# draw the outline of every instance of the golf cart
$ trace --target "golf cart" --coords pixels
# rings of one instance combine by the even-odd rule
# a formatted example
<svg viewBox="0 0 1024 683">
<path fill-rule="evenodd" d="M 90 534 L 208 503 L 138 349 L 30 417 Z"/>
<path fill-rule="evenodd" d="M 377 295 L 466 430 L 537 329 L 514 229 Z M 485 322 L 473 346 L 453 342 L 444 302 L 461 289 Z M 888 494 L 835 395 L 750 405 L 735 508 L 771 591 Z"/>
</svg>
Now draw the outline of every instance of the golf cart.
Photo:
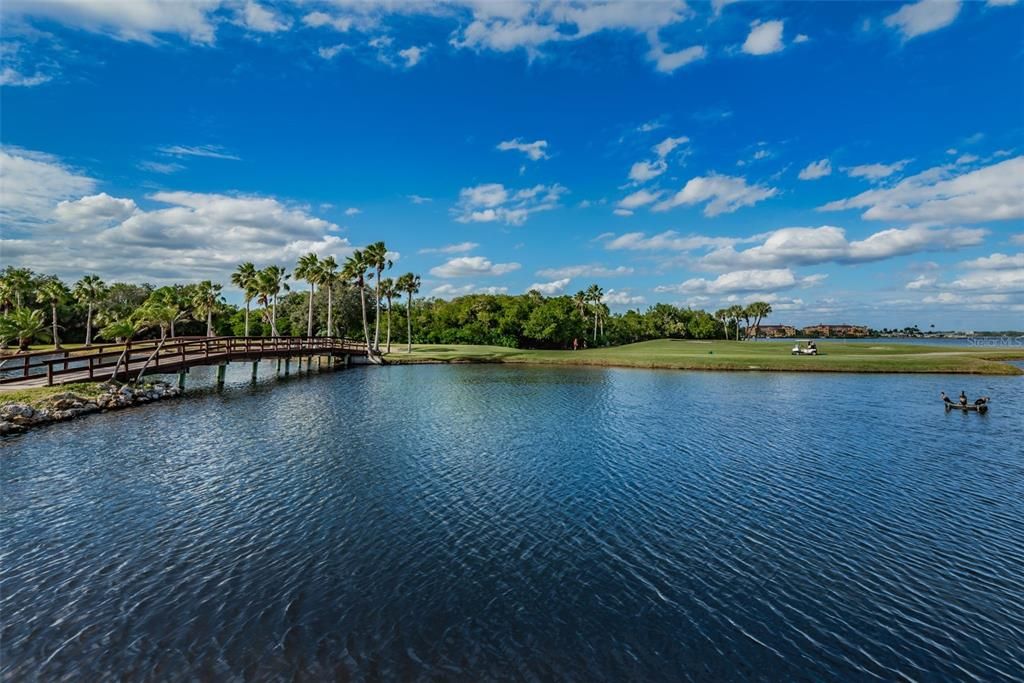
<svg viewBox="0 0 1024 683">
<path fill-rule="evenodd" d="M 816 356 L 818 352 L 816 344 L 813 340 L 797 340 L 791 351 L 791 355 L 809 355 Z M 800 345 L 804 343 L 804 347 Z"/>
</svg>

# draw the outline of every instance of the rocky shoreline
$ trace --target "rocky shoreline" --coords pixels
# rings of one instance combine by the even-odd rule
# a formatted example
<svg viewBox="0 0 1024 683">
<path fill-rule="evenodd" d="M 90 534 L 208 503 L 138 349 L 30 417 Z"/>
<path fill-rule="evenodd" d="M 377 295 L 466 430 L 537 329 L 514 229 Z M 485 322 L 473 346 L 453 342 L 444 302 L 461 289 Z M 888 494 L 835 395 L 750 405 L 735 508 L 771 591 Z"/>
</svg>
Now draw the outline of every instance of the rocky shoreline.
<svg viewBox="0 0 1024 683">
<path fill-rule="evenodd" d="M 32 428 L 70 420 L 84 415 L 122 409 L 147 403 L 178 397 L 183 393 L 180 389 L 165 382 L 155 382 L 138 386 L 114 384 L 101 385 L 101 391 L 98 395 L 82 396 L 69 392 L 53 395 L 34 405 L 23 402 L 10 403 L 0 406 L 0 435 L 17 434 Z"/>
</svg>

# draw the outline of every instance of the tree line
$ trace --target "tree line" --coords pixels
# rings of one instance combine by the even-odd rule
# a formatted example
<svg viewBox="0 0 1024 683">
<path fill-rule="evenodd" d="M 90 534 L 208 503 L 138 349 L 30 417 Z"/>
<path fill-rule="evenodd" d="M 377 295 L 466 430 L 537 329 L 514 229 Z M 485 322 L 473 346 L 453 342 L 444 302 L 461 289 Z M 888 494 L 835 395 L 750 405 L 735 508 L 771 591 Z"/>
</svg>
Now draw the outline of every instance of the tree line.
<svg viewBox="0 0 1024 683">
<path fill-rule="evenodd" d="M 93 344 L 97 340 L 121 343 L 133 339 L 200 335 L 215 336 L 332 336 L 361 337 L 369 350 L 390 352 L 394 341 L 410 350 L 413 343 L 497 345 L 518 348 L 563 348 L 624 344 L 658 338 L 739 339 L 753 332 L 772 311 L 768 302 L 722 308 L 713 313 L 661 303 L 639 310 L 611 313 L 602 288 L 597 283 L 572 295 L 546 296 L 535 290 L 521 295 L 472 294 L 451 299 L 414 298 L 421 288 L 421 277 L 411 272 L 395 278 L 385 276 L 394 267 L 383 241 L 354 252 L 340 264 L 331 256 L 303 255 L 292 270 L 277 264 L 258 269 L 251 261 L 237 266 L 229 281 L 243 292 L 243 306 L 228 304 L 222 295 L 222 284 L 212 281 L 161 286 L 120 282 L 107 283 L 96 275 L 85 275 L 70 286 L 54 275 L 40 275 L 27 268 L 7 267 L 0 275 L 0 344 L 16 343 L 21 351 L 38 342 Z"/>
</svg>

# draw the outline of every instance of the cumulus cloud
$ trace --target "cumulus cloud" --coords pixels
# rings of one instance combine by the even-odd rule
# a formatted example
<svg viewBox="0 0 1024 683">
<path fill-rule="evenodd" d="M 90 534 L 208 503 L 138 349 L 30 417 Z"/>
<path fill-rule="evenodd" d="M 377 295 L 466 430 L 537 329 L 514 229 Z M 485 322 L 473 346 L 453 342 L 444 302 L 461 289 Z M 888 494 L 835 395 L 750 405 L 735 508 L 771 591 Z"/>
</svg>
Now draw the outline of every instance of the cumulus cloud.
<svg viewBox="0 0 1024 683">
<path fill-rule="evenodd" d="M 404 64 L 406 68 L 410 68 L 418 64 L 422 59 L 428 48 L 424 46 L 411 46 L 409 47 L 398 51 L 398 55 L 404 60 Z"/>
<path fill-rule="evenodd" d="M 0 86 L 19 87 L 31 87 L 43 84 L 52 80 L 51 76 L 38 71 L 30 75 L 24 74 L 12 67 L 4 67 L 0 72 Z"/>
<path fill-rule="evenodd" d="M 966 261 L 958 265 L 963 268 L 973 270 L 991 270 L 1024 269 L 1024 253 L 1019 253 L 1012 255 L 1008 255 L 1000 253 L 994 253 L 989 256 Z"/>
<path fill-rule="evenodd" d="M 667 169 L 667 163 L 662 159 L 658 159 L 653 161 L 642 161 L 634 163 L 631 167 L 628 176 L 630 180 L 638 183 L 642 183 L 652 179 L 664 173 Z"/>
<path fill-rule="evenodd" d="M 647 56 L 655 65 L 656 70 L 660 72 L 670 74 L 682 67 L 705 58 L 707 54 L 706 48 L 701 45 L 695 45 L 676 51 L 667 50 L 655 32 L 650 32 L 649 37 L 650 49 Z"/>
<path fill-rule="evenodd" d="M 450 278 L 484 276 L 500 276 L 522 268 L 520 263 L 494 263 L 485 257 L 479 256 L 466 256 L 451 259 L 445 263 L 431 269 L 431 275 L 442 278 Z"/>
<path fill-rule="evenodd" d="M 538 270 L 536 274 L 542 277 L 561 279 L 562 278 L 579 278 L 583 277 L 594 278 L 603 278 L 629 275 L 633 273 L 634 269 L 630 267 L 622 266 L 611 268 L 597 264 L 585 264 Z"/>
<path fill-rule="evenodd" d="M 288 30 L 291 26 L 291 20 L 252 0 L 248 0 L 236 12 L 236 23 L 252 31 L 263 33 L 273 33 Z"/>
<path fill-rule="evenodd" d="M 503 151 L 518 151 L 526 155 L 530 160 L 535 161 L 549 158 L 547 152 L 548 142 L 545 140 L 537 140 L 533 142 L 525 142 L 518 138 L 508 141 L 504 141 L 498 144 L 497 149 Z"/>
<path fill-rule="evenodd" d="M 683 235 L 673 231 L 667 231 L 648 237 L 644 232 L 632 232 L 617 236 L 610 234 L 604 235 L 606 250 L 660 251 L 691 251 L 691 250 L 726 246 L 735 244 L 738 240 L 734 238 L 714 237 L 699 235 Z"/>
<path fill-rule="evenodd" d="M 814 180 L 831 175 L 832 169 L 830 161 L 826 158 L 811 163 L 800 171 L 798 175 L 799 179 L 804 180 Z"/>
<path fill-rule="evenodd" d="M 742 46 L 743 52 L 753 55 L 764 55 L 782 51 L 784 47 L 782 39 L 784 24 L 783 20 L 772 20 L 770 21 L 754 21 L 751 25 L 751 30 Z"/>
<path fill-rule="evenodd" d="M 350 49 L 350 47 L 344 43 L 340 43 L 332 46 L 327 46 L 319 48 L 317 52 L 320 57 L 328 61 L 333 59 L 343 51 Z"/>
<path fill-rule="evenodd" d="M 851 198 L 831 202 L 821 207 L 824 212 L 851 209 L 865 209 L 862 215 L 864 219 L 943 223 L 958 222 L 972 223 L 984 221 L 1024 219 L 1024 156 L 1019 156 L 989 166 L 970 171 L 951 165 L 939 166 L 906 178 L 891 187 L 870 190 Z"/>
<path fill-rule="evenodd" d="M 531 284 L 526 291 L 530 291 L 535 290 L 547 296 L 555 296 L 563 293 L 571 281 L 571 278 L 562 278 L 549 282 L 540 282 Z"/>
<path fill-rule="evenodd" d="M 347 216 L 354 216 L 362 213 L 362 210 L 356 207 L 349 207 L 343 212 Z"/>
<path fill-rule="evenodd" d="M 842 169 L 851 177 L 856 177 L 865 178 L 873 181 L 886 178 L 903 169 L 911 160 L 905 159 L 888 164 L 878 163 L 854 166 Z"/>
<path fill-rule="evenodd" d="M 696 278 L 689 279 L 677 285 L 663 285 L 655 288 L 655 292 L 688 294 L 692 293 L 723 294 L 747 292 L 760 292 L 789 289 L 799 286 L 813 285 L 821 281 L 823 276 L 817 275 L 799 279 L 790 269 L 758 269 L 756 270 L 741 270 L 725 273 L 714 279 Z"/>
<path fill-rule="evenodd" d="M 674 150 L 690 141 L 687 136 L 681 136 L 677 137 L 668 137 L 663 140 L 652 148 L 659 158 L 663 159 L 669 155 Z"/>
<path fill-rule="evenodd" d="M 940 29 L 949 25 L 957 18 L 961 8 L 961 3 L 957 0 L 919 0 L 918 2 L 906 4 L 894 13 L 886 17 L 884 21 L 886 26 L 898 30 L 906 40 Z"/>
<path fill-rule="evenodd" d="M 827 263 L 856 263 L 882 260 L 898 256 L 929 251 L 947 251 L 980 244 L 988 231 L 981 229 L 957 228 L 932 228 L 916 226 L 905 229 L 888 229 L 873 234 L 862 240 L 848 241 L 842 227 L 822 226 L 817 228 L 797 227 L 780 229 L 769 234 L 761 244 L 738 252 L 732 245 L 716 249 L 701 258 L 700 263 L 708 268 L 752 268 L 761 269 Z"/>
<path fill-rule="evenodd" d="M 479 287 L 474 284 L 470 284 L 458 286 L 448 283 L 444 283 L 431 290 L 431 295 L 440 298 L 451 298 L 473 294 L 488 294 L 493 295 L 508 293 L 508 288 L 503 286 L 499 286 Z"/>
<path fill-rule="evenodd" d="M 725 213 L 731 213 L 745 206 L 750 206 L 777 194 L 777 189 L 761 185 L 748 185 L 745 178 L 727 176 L 713 173 L 703 177 L 696 177 L 690 180 L 679 192 L 654 206 L 653 211 L 666 211 L 679 206 L 705 204 L 703 214 L 712 217 Z"/>
<path fill-rule="evenodd" d="M 0 223 L 6 226 L 6 231 L 20 226 L 24 227 L 49 219 L 58 202 L 68 199 L 80 197 L 94 191 L 97 182 L 71 168 L 53 155 L 14 147 L 3 146 L 0 150 Z"/>
<path fill-rule="evenodd" d="M 58 203 L 54 211 L 54 217 L 60 223 L 62 228 L 69 231 L 76 232 L 93 228 L 111 226 L 122 222 L 138 212 L 137 204 L 131 199 L 115 198 L 105 193 L 101 193 L 96 195 L 86 196 L 76 200 L 65 200 Z"/>
<path fill-rule="evenodd" d="M 645 189 L 641 189 L 627 196 L 618 202 L 617 208 L 631 212 L 638 208 L 656 202 L 663 194 L 661 190 L 653 192 Z"/>
<path fill-rule="evenodd" d="M 559 206 L 559 200 L 568 190 L 557 183 L 549 186 L 539 184 L 535 186 L 518 190 L 512 190 L 499 183 L 487 183 L 460 190 L 460 200 L 452 210 L 455 220 L 462 223 L 477 222 L 500 222 L 511 225 L 522 225 L 532 213 L 551 210 Z"/>
<path fill-rule="evenodd" d="M 632 294 L 631 290 L 626 289 L 622 290 L 609 289 L 602 297 L 602 302 L 611 306 L 622 306 L 637 305 L 646 303 L 645 296 Z"/>
<path fill-rule="evenodd" d="M 465 253 L 471 251 L 479 246 L 479 244 L 471 241 L 464 242 L 437 247 L 420 249 L 418 253 L 423 254 L 432 254 L 437 253 L 444 254 Z"/>
</svg>

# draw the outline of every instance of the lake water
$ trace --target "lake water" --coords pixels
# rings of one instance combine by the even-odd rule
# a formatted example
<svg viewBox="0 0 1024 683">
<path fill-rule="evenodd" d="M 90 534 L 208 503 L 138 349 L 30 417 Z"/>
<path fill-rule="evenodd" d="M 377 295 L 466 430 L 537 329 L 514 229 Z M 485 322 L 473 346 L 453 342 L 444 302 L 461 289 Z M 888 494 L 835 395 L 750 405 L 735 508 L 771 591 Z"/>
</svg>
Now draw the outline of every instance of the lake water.
<svg viewBox="0 0 1024 683">
<path fill-rule="evenodd" d="M 165 404 L 106 414 L 0 441 L 2 554 L 0 558 L 1 678 L 5 680 L 509 680 L 1022 680 L 1024 662 L 1024 377 L 984 377 L 715 373 L 487 366 L 364 368 L 246 385 L 247 366 L 231 366 L 232 387 Z M 988 415 L 945 413 L 937 395 L 963 390 L 995 399 Z"/>
</svg>

